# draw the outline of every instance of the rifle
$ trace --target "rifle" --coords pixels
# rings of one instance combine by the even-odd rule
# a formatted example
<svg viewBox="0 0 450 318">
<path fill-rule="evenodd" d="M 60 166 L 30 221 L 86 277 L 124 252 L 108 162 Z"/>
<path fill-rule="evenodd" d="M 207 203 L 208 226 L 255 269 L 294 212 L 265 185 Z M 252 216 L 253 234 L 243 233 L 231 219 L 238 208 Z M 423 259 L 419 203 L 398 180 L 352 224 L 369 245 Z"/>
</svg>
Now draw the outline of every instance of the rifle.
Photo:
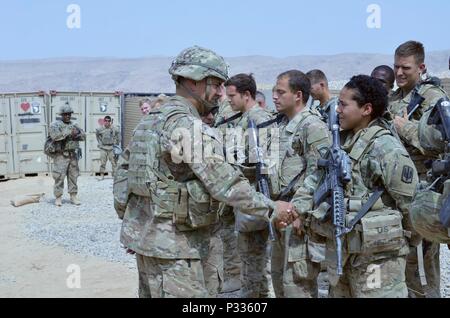
<svg viewBox="0 0 450 318">
<path fill-rule="evenodd" d="M 259 145 L 258 130 L 256 123 L 252 120 L 250 118 L 248 123 L 249 139 L 249 147 L 253 146 L 255 150 L 256 160 L 256 175 L 258 190 L 261 193 L 267 198 L 270 199 L 269 185 L 267 175 L 262 173 L 263 165 L 263 155 L 262 150 Z M 269 220 L 269 237 L 271 241 L 275 241 L 275 236 L 273 227 L 271 222 Z"/>
<path fill-rule="evenodd" d="M 345 151 L 341 149 L 340 140 L 340 127 L 337 117 L 335 104 L 330 106 L 328 114 L 329 122 L 329 127 L 332 133 L 333 141 L 331 148 L 326 159 L 320 159 L 317 166 L 325 170 L 325 177 L 322 183 L 314 194 L 313 200 L 315 208 L 327 199 L 331 207 L 327 214 L 322 221 L 328 220 L 331 218 L 334 225 L 337 257 L 337 271 L 338 275 L 343 275 L 342 262 L 342 237 L 352 229 L 345 227 L 346 208 L 344 202 L 344 188 L 351 180 L 351 162 L 349 157 Z"/>
<path fill-rule="evenodd" d="M 408 119 L 410 119 L 414 113 L 420 106 L 425 100 L 425 98 L 418 93 L 418 90 L 419 86 L 417 86 L 413 89 L 412 96 L 410 102 L 407 107 L 407 113 Z"/>
<path fill-rule="evenodd" d="M 438 178 L 433 184 L 434 191 L 440 192 L 444 182 L 450 178 L 450 100 L 446 97 L 440 99 L 434 107 L 427 123 L 429 125 L 436 125 L 437 129 L 442 133 L 443 140 L 446 142 L 444 155 L 441 160 L 437 160 L 432 163 L 432 173 L 433 177 Z M 450 195 L 444 201 L 440 213 L 440 219 L 443 225 L 450 228 Z"/>
</svg>

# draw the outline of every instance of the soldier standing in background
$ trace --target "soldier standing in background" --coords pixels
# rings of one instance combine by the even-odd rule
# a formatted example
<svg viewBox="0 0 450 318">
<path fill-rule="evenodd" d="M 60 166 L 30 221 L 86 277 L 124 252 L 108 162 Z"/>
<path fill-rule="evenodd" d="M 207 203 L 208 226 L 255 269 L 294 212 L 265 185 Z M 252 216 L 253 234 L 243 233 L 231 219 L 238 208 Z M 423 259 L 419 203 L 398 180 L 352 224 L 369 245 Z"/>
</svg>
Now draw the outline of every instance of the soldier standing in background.
<svg viewBox="0 0 450 318">
<path fill-rule="evenodd" d="M 388 92 L 389 96 L 393 93 L 392 89 L 393 91 L 395 81 L 395 77 L 394 70 L 390 67 L 386 65 L 380 65 L 375 68 L 371 73 L 371 77 L 375 78 L 382 82 L 383 86 L 385 87 Z"/>
<path fill-rule="evenodd" d="M 64 187 L 64 181 L 67 175 L 68 187 L 68 191 L 71 203 L 77 205 L 81 204 L 77 196 L 78 190 L 77 183 L 77 179 L 79 175 L 79 170 L 78 161 L 81 156 L 81 150 L 78 143 L 85 140 L 85 133 L 77 124 L 72 122 L 71 119 L 73 112 L 72 108 L 67 104 L 61 107 L 59 114 L 62 118 L 57 120 L 50 125 L 49 130 L 49 134 L 54 144 L 55 152 L 53 159 L 53 169 L 52 174 L 55 181 L 54 187 L 55 203 L 56 206 L 62 206 L 62 198 Z"/>
<path fill-rule="evenodd" d="M 317 163 L 321 157 L 325 155 L 331 143 L 327 126 L 316 112 L 306 106 L 311 88 L 309 78 L 299 70 L 292 70 L 283 73 L 278 76 L 276 88 L 274 92 L 274 101 L 277 111 L 285 115 L 279 125 L 280 135 L 280 160 L 279 171 L 280 187 L 278 193 L 271 193 L 273 198 L 290 201 L 293 195 L 303 182 L 306 177 L 315 173 L 317 169 Z M 295 223 L 282 231 L 277 231 L 278 239 L 272 245 L 272 278 L 276 297 L 297 298 L 317 298 L 318 294 L 317 278 L 320 271 L 320 264 L 325 255 L 325 243 L 312 243 L 304 233 L 298 233 Z"/>
<path fill-rule="evenodd" d="M 425 165 L 425 161 L 438 159 L 436 155 L 426 153 L 420 144 L 418 131 L 419 121 L 424 113 L 430 106 L 434 106 L 438 100 L 447 94 L 432 82 L 420 80 L 425 68 L 425 51 L 422 43 L 414 41 L 408 41 L 396 48 L 394 69 L 398 90 L 391 95 L 388 109 L 394 119 L 394 126 L 404 145 L 415 164 L 421 181 L 426 179 L 427 169 Z M 419 297 L 440 298 L 440 279 L 439 244 L 432 243 L 425 240 L 417 243 L 417 248 L 412 247 L 407 260 L 406 277 L 410 297 Z"/>
<path fill-rule="evenodd" d="M 270 275 L 267 271 L 267 265 L 270 261 L 269 253 L 270 251 L 268 240 L 268 224 L 257 219 L 243 215 L 238 208 L 234 210 L 236 218 L 236 228 L 238 232 L 238 249 L 241 261 L 241 297 L 246 298 L 265 298 L 269 297 L 270 291 Z M 242 74 L 238 74 L 229 79 L 225 84 L 227 97 L 233 110 L 243 114 L 232 122 L 236 132 L 242 131 L 243 132 L 247 131 L 249 121 L 252 120 L 257 125 L 270 121 L 272 118 L 271 113 L 260 107 L 256 101 L 256 83 L 252 75 Z M 244 151 L 235 150 L 238 155 L 236 159 L 245 177 L 256 187 L 256 170 L 254 165 L 249 164 L 249 156 L 246 142 Z M 264 145 L 260 145 L 261 149 L 266 153 L 270 140 Z M 277 127 L 274 122 L 271 126 L 264 127 L 269 129 Z M 239 154 L 246 157 L 241 159 Z"/>
<path fill-rule="evenodd" d="M 260 91 L 257 91 L 256 94 L 256 101 L 261 108 L 265 109 L 267 107 L 266 102 L 266 98 L 264 94 Z"/>
<path fill-rule="evenodd" d="M 96 129 L 96 136 L 98 143 L 98 147 L 100 150 L 100 176 L 103 181 L 105 172 L 106 166 L 108 159 L 111 163 L 113 176 L 116 169 L 116 159 L 113 151 L 113 147 L 119 145 L 120 141 L 119 135 L 120 135 L 119 131 L 117 127 L 112 126 L 112 118 L 109 116 L 105 116 L 104 121 L 104 126 L 100 128 Z"/>
<path fill-rule="evenodd" d="M 337 97 L 332 98 L 329 88 L 328 80 L 326 76 L 323 71 L 315 69 L 310 71 L 305 75 L 309 78 L 311 85 L 311 95 L 315 101 L 316 99 L 321 103 L 317 106 L 313 108 L 318 111 L 325 121 L 327 121 L 327 115 L 330 105 L 336 105 Z"/>
</svg>

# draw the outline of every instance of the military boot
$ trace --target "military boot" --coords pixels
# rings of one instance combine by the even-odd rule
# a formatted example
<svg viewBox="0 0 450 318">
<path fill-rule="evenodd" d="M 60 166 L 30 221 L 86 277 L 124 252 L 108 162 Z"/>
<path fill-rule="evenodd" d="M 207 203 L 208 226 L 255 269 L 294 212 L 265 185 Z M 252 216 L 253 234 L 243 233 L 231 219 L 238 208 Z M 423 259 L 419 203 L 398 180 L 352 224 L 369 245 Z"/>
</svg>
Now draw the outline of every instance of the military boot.
<svg viewBox="0 0 450 318">
<path fill-rule="evenodd" d="M 62 205 L 62 197 L 60 196 L 61 197 L 56 197 L 55 201 L 55 205 L 59 207 L 63 206 Z"/>
<path fill-rule="evenodd" d="M 81 203 L 77 197 L 77 195 L 75 194 L 70 194 L 70 200 L 72 204 L 77 205 L 81 205 Z"/>
</svg>

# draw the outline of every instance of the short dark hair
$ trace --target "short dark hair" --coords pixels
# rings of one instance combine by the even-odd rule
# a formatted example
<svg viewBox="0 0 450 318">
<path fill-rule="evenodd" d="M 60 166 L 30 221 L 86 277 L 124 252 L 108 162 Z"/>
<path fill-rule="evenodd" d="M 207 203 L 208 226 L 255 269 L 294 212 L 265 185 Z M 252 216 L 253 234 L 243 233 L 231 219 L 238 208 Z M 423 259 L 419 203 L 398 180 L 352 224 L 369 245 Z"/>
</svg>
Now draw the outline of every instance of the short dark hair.
<svg viewBox="0 0 450 318">
<path fill-rule="evenodd" d="M 311 83 L 311 85 L 314 85 L 320 82 L 321 81 L 325 82 L 328 86 L 328 80 L 324 72 L 318 69 L 314 69 L 306 73 L 306 75 L 309 79 Z"/>
<path fill-rule="evenodd" d="M 258 98 L 258 97 L 265 101 L 266 99 L 265 94 L 260 91 L 257 91 L 256 94 L 256 98 Z"/>
<path fill-rule="evenodd" d="M 277 78 L 278 80 L 282 78 L 287 77 L 289 80 L 289 87 L 291 91 L 291 92 L 295 93 L 299 91 L 301 91 L 303 96 L 303 102 L 305 105 L 308 101 L 310 96 L 311 85 L 310 81 L 306 75 L 302 72 L 298 70 L 290 70 L 280 74 Z"/>
<path fill-rule="evenodd" d="M 248 91 L 253 99 L 256 99 L 257 86 L 253 74 L 245 74 L 241 73 L 234 76 L 229 79 L 224 83 L 225 87 L 234 86 L 235 86 L 238 93 L 243 94 L 247 91 Z"/>
<path fill-rule="evenodd" d="M 108 115 L 104 117 L 104 120 L 110 120 L 111 122 L 112 118 Z"/>
<path fill-rule="evenodd" d="M 399 46 L 396 50 L 395 52 L 395 56 L 404 57 L 414 56 L 416 63 L 416 64 L 420 64 L 424 63 L 425 59 L 425 51 L 424 47 L 422 43 L 417 41 L 407 41 Z"/>
<path fill-rule="evenodd" d="M 395 80 L 395 75 L 394 71 L 390 66 L 384 65 L 379 65 L 381 66 L 377 66 L 373 71 L 372 70 L 371 77 L 374 77 L 375 73 L 379 72 L 383 72 L 386 73 L 386 80 L 392 90 Z"/>
<path fill-rule="evenodd" d="M 359 75 L 351 78 L 351 79 L 343 88 L 354 90 L 353 98 L 357 103 L 359 108 L 368 103 L 372 104 L 373 111 L 371 115 L 372 120 L 377 118 L 383 116 L 386 111 L 388 104 L 388 93 L 382 83 L 378 80 L 369 76 L 365 75 Z"/>
</svg>

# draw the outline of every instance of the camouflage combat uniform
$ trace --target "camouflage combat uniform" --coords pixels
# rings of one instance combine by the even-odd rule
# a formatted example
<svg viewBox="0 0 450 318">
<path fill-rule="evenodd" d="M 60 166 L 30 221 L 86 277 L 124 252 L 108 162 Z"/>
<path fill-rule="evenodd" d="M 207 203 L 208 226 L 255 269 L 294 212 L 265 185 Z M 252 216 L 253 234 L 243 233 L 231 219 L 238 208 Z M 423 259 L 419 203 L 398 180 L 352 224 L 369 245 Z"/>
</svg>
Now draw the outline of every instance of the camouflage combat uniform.
<svg viewBox="0 0 450 318">
<path fill-rule="evenodd" d="M 208 259 L 211 234 L 211 225 L 217 221 L 217 216 L 212 206 L 216 206 L 215 199 L 234 207 L 240 207 L 243 212 L 264 217 L 268 215 L 268 208 L 274 204 L 254 190 L 240 172 L 224 162 L 222 145 L 212 129 L 203 124 L 197 111 L 188 100 L 178 95 L 169 99 L 161 108 L 151 111 L 141 122 L 135 132 L 129 147 L 130 155 L 128 163 L 127 183 L 128 195 L 127 204 L 122 226 L 121 239 L 122 244 L 137 253 L 137 261 L 140 278 L 140 297 L 208 297 L 209 293 L 206 287 L 202 263 Z M 188 152 L 182 145 L 193 145 L 202 149 L 210 149 L 214 152 L 199 162 L 189 163 Z M 127 162 L 122 159 L 116 175 L 123 175 L 123 170 L 127 168 Z M 145 159 L 148 153 L 154 153 L 157 159 L 150 162 Z M 142 175 L 141 168 L 152 173 Z M 200 133 L 195 131 L 196 124 L 201 127 Z"/>
<path fill-rule="evenodd" d="M 435 171 L 433 175 L 431 170 L 426 181 L 422 181 L 418 187 L 411 206 L 411 220 L 414 227 L 423 237 L 431 242 L 438 244 L 447 244 L 450 249 L 450 227 L 445 226 L 441 218 L 441 210 L 444 206 L 445 202 L 450 199 L 450 180 L 448 176 L 449 171 L 446 171 L 448 175 L 443 178 L 439 178 L 441 172 Z M 419 128 L 419 138 L 421 145 L 427 152 L 433 155 L 439 155 L 441 162 L 447 162 L 450 158 L 450 147 L 447 143 L 443 128 L 442 122 L 438 125 L 441 125 L 440 130 L 436 125 L 427 123 L 434 110 L 432 107 L 430 110 L 426 111 L 420 121 Z M 445 165 L 438 168 L 445 169 Z"/>
<path fill-rule="evenodd" d="M 338 99 L 337 97 L 333 97 L 324 104 L 326 105 L 322 105 L 320 104 L 314 107 L 313 106 L 313 110 L 317 111 L 322 117 L 325 122 L 329 121 L 328 120 L 328 113 L 331 105 L 337 105 L 338 101 Z"/>
<path fill-rule="evenodd" d="M 56 142 L 58 151 L 56 153 L 53 158 L 53 164 L 52 175 L 55 181 L 54 188 L 54 194 L 57 199 L 63 195 L 64 185 L 64 181 L 67 175 L 68 189 L 68 193 L 75 196 L 78 192 L 77 181 L 79 174 L 79 170 L 77 152 L 79 148 L 79 142 L 85 140 L 85 132 L 75 123 L 71 122 L 67 124 L 61 120 L 57 120 L 50 125 L 49 130 L 49 134 L 52 140 Z M 72 133 L 73 128 L 77 128 L 79 131 L 79 136 L 74 140 Z"/>
<path fill-rule="evenodd" d="M 376 189 L 384 189 L 383 194 L 351 232 L 344 236 L 343 245 L 343 276 L 337 276 L 335 242 L 332 221 L 320 222 L 330 205 L 323 203 L 316 209 L 312 211 L 312 196 L 319 183 L 320 173 L 307 177 L 304 184 L 294 196 L 293 203 L 304 219 L 307 232 L 327 237 L 326 261 L 330 284 L 330 297 L 386 298 L 407 297 L 408 292 L 405 281 L 406 256 L 409 252 L 408 239 L 410 226 L 408 213 L 409 207 L 418 178 L 414 165 L 403 146 L 390 132 L 379 125 L 377 121 L 373 121 L 365 128 L 353 135 L 349 132 L 342 147 L 349 155 L 352 161 L 352 182 L 346 186 L 345 193 L 347 212 L 346 222 L 349 223 Z"/>
<path fill-rule="evenodd" d="M 317 163 L 321 156 L 325 155 L 330 145 L 330 138 L 327 126 L 315 112 L 309 109 L 299 112 L 290 122 L 286 116 L 279 126 L 280 132 L 280 164 L 279 175 L 281 192 L 290 186 L 290 191 L 280 199 L 288 202 L 307 176 L 314 174 L 317 169 Z M 325 248 L 324 242 L 309 242 L 308 236 L 303 234 L 300 236 L 293 232 L 290 226 L 284 231 L 278 232 L 278 240 L 272 244 L 272 280 L 277 298 L 283 297 L 296 298 L 316 298 L 318 294 L 317 277 L 320 271 L 320 262 L 324 260 L 318 255 L 324 256 Z"/>
<path fill-rule="evenodd" d="M 241 261 L 241 297 L 246 298 L 267 298 L 270 294 L 270 270 L 269 266 L 270 258 L 269 256 L 270 250 L 268 239 L 268 225 L 262 229 L 252 230 L 244 232 L 238 229 L 238 233 L 237 246 Z M 244 113 L 239 118 L 234 121 L 234 129 L 241 128 L 244 133 L 248 129 L 248 120 L 253 120 L 257 125 L 273 120 L 271 113 L 255 104 L 251 109 Z M 256 187 L 256 171 L 254 166 L 249 166 L 244 163 L 241 167 L 245 177 Z M 268 145 L 260 144 L 261 149 L 267 149 Z M 275 123 L 265 129 L 276 128 Z M 240 213 L 239 209 L 234 210 L 235 215 Z M 248 151 L 244 156 L 248 159 Z M 249 145 L 246 141 L 245 145 Z"/>
<path fill-rule="evenodd" d="M 113 151 L 113 145 L 119 145 L 119 131 L 117 127 L 112 126 L 109 128 L 103 127 L 96 129 L 96 136 L 98 143 L 98 147 L 100 150 L 100 172 L 102 175 L 105 173 L 106 165 L 108 160 L 111 162 L 113 175 L 116 168 L 116 160 Z"/>
<path fill-rule="evenodd" d="M 228 206 L 222 206 L 220 214 L 220 234 L 223 245 L 223 292 L 232 292 L 241 288 L 240 276 L 241 270 L 241 262 L 238 251 L 237 244 L 237 233 L 235 229 L 235 217 L 232 208 Z M 225 101 L 220 104 L 218 113 L 216 114 L 214 126 L 215 127 L 220 130 L 222 135 L 225 136 L 227 128 L 233 128 L 233 118 L 238 112 L 233 111 L 228 101 Z"/>
<path fill-rule="evenodd" d="M 427 285 L 423 287 L 419 275 L 419 262 L 416 248 L 411 248 L 410 254 L 407 259 L 407 264 L 406 277 L 410 297 L 429 297 L 433 298 L 440 297 L 440 278 L 439 245 L 423 240 L 422 245 L 423 259 L 424 268 Z M 434 106 L 438 100 L 446 95 L 444 91 L 439 87 L 431 84 L 421 84 L 417 92 L 426 99 L 414 113 L 411 120 L 397 132 L 416 166 L 420 180 L 425 180 L 427 171 L 424 163 L 428 160 L 433 160 L 437 157 L 426 153 L 420 144 L 418 136 L 418 129 L 419 121 L 423 114 L 430 106 Z M 392 116 L 398 116 L 403 117 L 413 95 L 413 91 L 404 97 L 402 90 L 399 89 L 391 95 L 388 109 Z"/>
</svg>

